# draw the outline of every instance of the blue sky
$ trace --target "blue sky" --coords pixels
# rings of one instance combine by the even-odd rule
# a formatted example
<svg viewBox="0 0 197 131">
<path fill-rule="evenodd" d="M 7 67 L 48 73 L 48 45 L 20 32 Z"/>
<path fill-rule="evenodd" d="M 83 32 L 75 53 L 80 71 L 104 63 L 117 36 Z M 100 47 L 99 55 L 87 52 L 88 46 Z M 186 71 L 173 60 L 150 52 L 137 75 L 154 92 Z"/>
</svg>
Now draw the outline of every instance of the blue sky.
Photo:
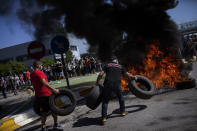
<svg viewBox="0 0 197 131">
<path fill-rule="evenodd" d="M 197 0 L 179 0 L 179 3 L 177 7 L 173 9 L 167 11 L 170 16 L 171 16 L 172 20 L 173 20 L 178 24 L 179 24 L 190 21 L 195 20 L 197 20 Z"/>
<path fill-rule="evenodd" d="M 33 35 L 29 33 L 21 26 L 20 22 L 14 12 L 15 8 L 12 13 L 4 17 L 0 16 L 0 49 L 3 48 L 22 43 L 34 40 L 34 39 Z M 179 0 L 179 5 L 175 8 L 167 11 L 171 18 L 173 20 L 178 24 L 194 20 L 197 20 L 197 0 Z"/>
</svg>

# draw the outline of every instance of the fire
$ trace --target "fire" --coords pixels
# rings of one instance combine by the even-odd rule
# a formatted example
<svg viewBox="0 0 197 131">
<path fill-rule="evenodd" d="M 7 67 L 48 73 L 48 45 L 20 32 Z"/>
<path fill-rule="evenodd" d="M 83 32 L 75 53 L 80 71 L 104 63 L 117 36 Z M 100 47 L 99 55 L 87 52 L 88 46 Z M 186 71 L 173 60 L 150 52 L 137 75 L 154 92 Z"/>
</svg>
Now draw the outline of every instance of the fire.
<svg viewBox="0 0 197 131">
<path fill-rule="evenodd" d="M 127 80 L 123 77 L 122 76 L 121 83 L 122 86 L 121 87 L 123 92 L 128 91 L 129 91 L 129 88 L 127 88 L 128 84 Z"/>
<path fill-rule="evenodd" d="M 180 72 L 180 67 L 182 63 L 180 59 L 177 59 L 173 53 L 169 54 L 166 55 L 165 52 L 160 50 L 159 47 L 159 43 L 160 42 L 156 41 L 148 47 L 148 52 L 146 56 L 141 65 L 135 65 L 135 67 L 131 67 L 129 68 L 129 72 L 134 75 L 141 75 L 145 76 L 151 80 L 155 84 L 156 88 L 167 87 L 174 87 L 176 82 L 184 80 L 185 78 L 180 75 L 181 71 Z M 123 91 L 128 90 L 127 88 L 126 88 L 128 84 L 126 80 L 124 79 L 122 79 L 122 87 Z"/>
</svg>

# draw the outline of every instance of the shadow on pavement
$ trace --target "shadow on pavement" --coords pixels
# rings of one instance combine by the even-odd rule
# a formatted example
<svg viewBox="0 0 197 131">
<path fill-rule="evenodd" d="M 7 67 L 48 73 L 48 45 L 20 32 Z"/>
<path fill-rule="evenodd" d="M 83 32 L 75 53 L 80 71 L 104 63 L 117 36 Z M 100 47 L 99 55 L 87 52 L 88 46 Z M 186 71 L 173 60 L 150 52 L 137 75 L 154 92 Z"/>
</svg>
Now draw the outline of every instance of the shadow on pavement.
<svg viewBox="0 0 197 131">
<path fill-rule="evenodd" d="M 175 102 L 172 104 L 178 105 L 183 104 L 181 105 L 187 104 L 191 104 L 193 102 Z"/>
<path fill-rule="evenodd" d="M 127 111 L 126 109 L 127 113 L 132 113 L 140 111 L 145 109 L 148 107 L 145 105 L 134 105 L 130 106 L 126 106 Z M 110 118 L 121 117 L 119 109 L 114 110 L 111 114 L 107 115 L 110 116 L 107 118 Z M 134 108 L 134 110 L 127 110 L 130 108 Z M 118 114 L 119 115 L 111 116 L 114 114 Z M 136 110 L 136 108 L 137 108 L 137 109 Z"/>
<path fill-rule="evenodd" d="M 38 125 L 31 127 L 27 129 L 23 129 L 25 130 L 18 128 L 20 129 L 15 130 L 18 131 L 37 131 L 41 129 L 41 125 Z"/>
<path fill-rule="evenodd" d="M 94 125 L 101 125 L 100 118 L 100 117 L 93 118 L 83 117 L 85 118 L 78 119 L 77 122 L 76 121 L 73 125 L 73 127 L 80 127 Z M 138 108 L 136 109 L 127 111 L 128 113 L 132 113 L 146 109 L 148 107 L 145 105 L 134 105 L 130 106 L 126 106 L 126 109 L 131 108 Z M 108 118 L 121 117 L 120 114 L 119 109 L 117 109 L 112 112 L 112 113 L 108 115 Z M 110 116 L 113 114 L 119 114 L 115 116 Z"/>
<path fill-rule="evenodd" d="M 6 116 L 15 111 L 27 101 L 17 100 L 13 101 L 15 100 L 9 102 L 2 104 L 4 105 L 1 105 L 0 115 L 0 119 L 4 118 Z"/>
<path fill-rule="evenodd" d="M 84 118 L 78 119 L 77 122 L 76 121 L 73 125 L 73 127 L 80 127 L 94 125 L 100 125 L 99 121 L 100 123 L 100 117 L 94 118 L 90 118 L 86 117 Z"/>
<path fill-rule="evenodd" d="M 63 131 L 63 129 L 48 129 L 48 131 Z"/>
</svg>

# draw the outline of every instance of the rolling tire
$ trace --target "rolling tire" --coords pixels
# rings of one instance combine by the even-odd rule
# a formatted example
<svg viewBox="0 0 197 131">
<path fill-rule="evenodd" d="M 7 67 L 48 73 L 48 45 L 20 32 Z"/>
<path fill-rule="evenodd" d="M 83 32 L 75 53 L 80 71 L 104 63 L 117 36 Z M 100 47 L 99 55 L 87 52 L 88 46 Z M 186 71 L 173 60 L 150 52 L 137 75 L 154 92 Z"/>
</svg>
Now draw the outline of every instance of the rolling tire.
<svg viewBox="0 0 197 131">
<path fill-rule="evenodd" d="M 75 96 L 72 92 L 71 90 L 67 89 L 61 89 L 59 90 L 60 94 L 57 95 L 53 94 L 50 96 L 49 101 L 49 106 L 52 112 L 58 115 L 63 116 L 67 115 L 73 112 L 76 106 L 77 101 L 76 100 Z M 56 98 L 60 96 L 67 96 L 70 100 L 71 102 L 72 103 L 67 106 L 63 107 L 58 107 L 56 104 Z"/>
<path fill-rule="evenodd" d="M 176 85 L 176 89 L 178 90 L 185 89 L 189 89 L 195 87 L 196 87 L 196 80 L 192 78 L 193 79 L 190 79 L 186 81 L 177 82 Z"/>
<path fill-rule="evenodd" d="M 137 81 L 133 80 L 130 81 L 129 84 L 130 91 L 137 97 L 143 99 L 149 99 L 154 95 L 155 91 L 155 87 L 151 80 L 150 80 L 147 78 L 143 76 L 137 75 Z M 136 84 L 139 83 L 139 85 Z"/>
<path fill-rule="evenodd" d="M 85 98 L 86 102 L 86 106 L 93 110 L 95 110 L 100 104 L 102 100 L 102 95 L 103 97 L 102 92 L 102 88 L 104 87 L 98 86 L 93 86 L 93 87 L 88 96 L 86 97 Z"/>
</svg>

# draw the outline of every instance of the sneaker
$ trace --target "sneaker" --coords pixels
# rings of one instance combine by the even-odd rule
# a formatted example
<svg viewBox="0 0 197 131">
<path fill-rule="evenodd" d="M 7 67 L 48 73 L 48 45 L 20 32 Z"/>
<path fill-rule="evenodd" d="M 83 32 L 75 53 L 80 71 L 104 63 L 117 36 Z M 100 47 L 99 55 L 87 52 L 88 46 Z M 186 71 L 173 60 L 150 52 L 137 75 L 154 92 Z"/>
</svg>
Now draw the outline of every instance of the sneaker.
<svg viewBox="0 0 197 131">
<path fill-rule="evenodd" d="M 123 112 L 122 111 L 121 116 L 123 116 L 123 117 L 127 115 L 127 112 Z"/>
<path fill-rule="evenodd" d="M 62 129 L 62 126 L 60 124 L 56 123 L 53 125 L 53 129 Z"/>
<path fill-rule="evenodd" d="M 102 118 L 101 122 L 102 126 L 103 124 L 104 126 L 107 121 L 107 119 L 106 118 Z"/>
</svg>

